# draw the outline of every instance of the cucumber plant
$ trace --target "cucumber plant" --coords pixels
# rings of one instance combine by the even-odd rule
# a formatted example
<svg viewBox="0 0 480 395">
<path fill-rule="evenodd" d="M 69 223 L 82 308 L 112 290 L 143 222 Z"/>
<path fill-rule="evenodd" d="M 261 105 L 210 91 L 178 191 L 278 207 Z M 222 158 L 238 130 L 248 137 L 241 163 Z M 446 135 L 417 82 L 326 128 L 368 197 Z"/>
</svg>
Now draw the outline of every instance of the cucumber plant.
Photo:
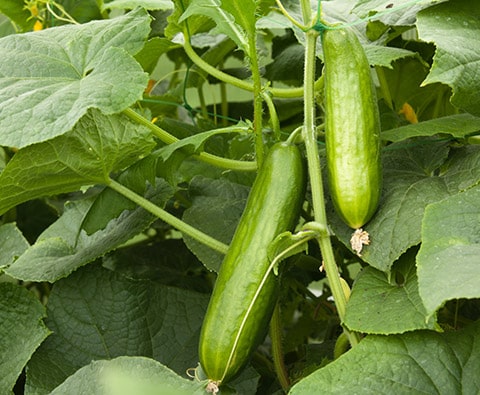
<svg viewBox="0 0 480 395">
<path fill-rule="evenodd" d="M 478 393 L 479 316 L 478 263 L 480 152 L 479 64 L 475 50 L 480 29 L 480 5 L 467 0 L 355 1 L 285 2 L 281 0 L 66 1 L 32 0 L 0 3 L 0 353 L 0 393 L 102 393 L 214 393 L 226 394 L 399 393 L 406 392 Z"/>
</svg>

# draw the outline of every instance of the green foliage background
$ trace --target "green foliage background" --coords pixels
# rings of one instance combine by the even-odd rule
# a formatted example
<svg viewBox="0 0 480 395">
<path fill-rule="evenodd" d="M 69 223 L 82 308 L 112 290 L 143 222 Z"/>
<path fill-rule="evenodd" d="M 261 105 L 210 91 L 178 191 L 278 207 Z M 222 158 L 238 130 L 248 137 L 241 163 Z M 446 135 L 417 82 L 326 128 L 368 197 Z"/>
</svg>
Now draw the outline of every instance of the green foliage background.
<svg viewBox="0 0 480 395">
<path fill-rule="evenodd" d="M 186 371 L 197 367 L 198 336 L 217 270 L 245 205 L 259 153 L 252 131 L 259 125 L 253 95 L 251 60 L 257 58 L 263 86 L 272 101 L 263 107 L 261 138 L 266 148 L 278 139 L 284 139 L 303 122 L 303 72 L 305 33 L 282 14 L 273 0 L 60 1 L 3 1 L 0 5 L 0 252 L 0 394 L 69 394 L 80 388 L 91 394 L 204 394 L 205 381 L 189 379 Z M 375 217 L 365 226 L 373 241 L 358 258 L 349 247 L 350 230 L 326 203 L 335 254 L 342 275 L 352 287 L 343 326 L 366 336 L 359 345 L 343 353 L 338 351 L 341 328 L 325 275 L 319 271 L 323 257 L 314 243 L 288 259 L 282 268 L 280 301 L 284 359 L 293 394 L 333 393 L 477 394 L 479 390 L 480 244 L 480 51 L 476 51 L 480 29 L 480 4 L 466 0 L 422 1 L 335 0 L 322 2 L 322 20 L 346 25 L 359 35 L 375 75 L 382 123 L 384 182 L 382 200 Z M 221 394 L 280 394 L 268 337 L 239 377 L 221 389 Z M 217 249 L 157 218 L 162 209 L 221 242 Z M 318 146 L 323 160 L 322 89 L 317 89 Z M 281 2 L 292 17 L 302 21 L 300 2 Z M 311 196 L 307 193 L 301 223 L 312 220 Z M 409 104 L 420 122 L 411 124 L 401 111 Z M 154 210 L 131 202 L 133 194 L 154 204 Z M 322 54 L 319 42 L 316 74 L 321 77 Z M 130 196 L 119 194 L 115 182 L 128 187 Z M 44 30 L 32 31 L 38 21 Z"/>
</svg>

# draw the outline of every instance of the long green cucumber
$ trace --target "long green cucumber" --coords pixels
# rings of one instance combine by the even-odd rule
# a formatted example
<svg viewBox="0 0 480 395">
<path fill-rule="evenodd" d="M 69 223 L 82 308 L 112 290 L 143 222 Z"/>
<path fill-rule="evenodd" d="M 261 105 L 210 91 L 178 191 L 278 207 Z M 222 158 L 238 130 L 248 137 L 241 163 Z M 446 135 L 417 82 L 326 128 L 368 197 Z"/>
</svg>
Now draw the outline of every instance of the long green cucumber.
<svg viewBox="0 0 480 395">
<path fill-rule="evenodd" d="M 264 338 L 277 298 L 277 279 L 269 267 L 271 263 L 267 254 L 268 247 L 277 235 L 290 229 L 296 224 L 304 197 L 306 178 L 306 173 L 299 149 L 294 145 L 286 143 L 277 143 L 269 151 L 251 189 L 245 208 L 219 272 L 202 327 L 199 347 L 200 365 L 212 384 L 218 386 L 235 376 L 246 363 L 255 349 Z"/>
<path fill-rule="evenodd" d="M 322 42 L 324 58 L 325 107 L 327 168 L 330 193 L 336 211 L 346 224 L 354 229 L 358 229 L 370 220 L 378 206 L 381 193 L 380 124 L 374 84 L 371 75 L 370 67 L 362 46 L 354 32 L 348 28 L 326 29 L 322 35 Z"/>
</svg>

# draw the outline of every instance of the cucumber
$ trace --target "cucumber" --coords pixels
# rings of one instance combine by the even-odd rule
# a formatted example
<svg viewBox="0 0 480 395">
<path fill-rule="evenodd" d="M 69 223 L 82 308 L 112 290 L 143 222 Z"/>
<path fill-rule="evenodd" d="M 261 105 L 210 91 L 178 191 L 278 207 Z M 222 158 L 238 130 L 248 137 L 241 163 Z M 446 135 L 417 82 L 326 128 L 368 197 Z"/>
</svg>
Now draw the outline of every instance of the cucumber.
<svg viewBox="0 0 480 395">
<path fill-rule="evenodd" d="M 292 229 L 298 220 L 300 208 L 304 198 L 306 179 L 305 167 L 298 147 L 287 143 L 276 143 L 269 151 L 251 189 L 245 208 L 219 272 L 204 320 L 200 337 L 199 349 L 200 365 L 212 385 L 218 386 L 235 376 L 247 362 L 253 352 L 265 336 L 276 301 L 278 282 L 276 276 L 269 270 L 270 262 L 267 252 L 268 247 L 278 234 Z"/>
<path fill-rule="evenodd" d="M 325 30 L 322 35 L 322 42 L 324 58 L 325 108 L 325 134 L 329 190 L 335 210 L 346 224 L 354 229 L 360 228 L 371 219 L 378 206 L 381 193 L 380 125 L 375 89 L 371 75 L 370 67 L 362 46 L 354 32 L 347 28 Z"/>
</svg>

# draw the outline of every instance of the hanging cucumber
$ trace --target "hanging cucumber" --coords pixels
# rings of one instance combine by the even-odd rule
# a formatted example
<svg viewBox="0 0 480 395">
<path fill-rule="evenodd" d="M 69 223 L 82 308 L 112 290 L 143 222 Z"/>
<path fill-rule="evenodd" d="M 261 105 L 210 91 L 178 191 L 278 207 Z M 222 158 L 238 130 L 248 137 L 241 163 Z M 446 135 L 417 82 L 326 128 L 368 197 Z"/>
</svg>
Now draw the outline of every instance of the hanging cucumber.
<svg viewBox="0 0 480 395">
<path fill-rule="evenodd" d="M 254 350 L 264 338 L 276 301 L 278 281 L 269 268 L 271 262 L 267 254 L 268 247 L 278 234 L 290 230 L 296 223 L 304 196 L 306 180 L 305 168 L 299 149 L 294 145 L 287 143 L 277 143 L 269 151 L 251 189 L 244 212 L 240 220 L 227 253 L 221 266 L 202 327 L 199 348 L 200 364 L 209 381 L 211 391 L 232 378 L 246 363 Z"/>
<path fill-rule="evenodd" d="M 339 29 L 328 29 L 323 32 L 322 40 L 324 59 L 325 106 L 327 167 L 330 193 L 336 211 L 346 224 L 354 229 L 358 229 L 370 220 L 377 209 L 381 193 L 380 132 L 380 123 L 375 91 L 371 76 L 370 67 L 362 46 L 354 32 L 346 27 Z"/>
</svg>

